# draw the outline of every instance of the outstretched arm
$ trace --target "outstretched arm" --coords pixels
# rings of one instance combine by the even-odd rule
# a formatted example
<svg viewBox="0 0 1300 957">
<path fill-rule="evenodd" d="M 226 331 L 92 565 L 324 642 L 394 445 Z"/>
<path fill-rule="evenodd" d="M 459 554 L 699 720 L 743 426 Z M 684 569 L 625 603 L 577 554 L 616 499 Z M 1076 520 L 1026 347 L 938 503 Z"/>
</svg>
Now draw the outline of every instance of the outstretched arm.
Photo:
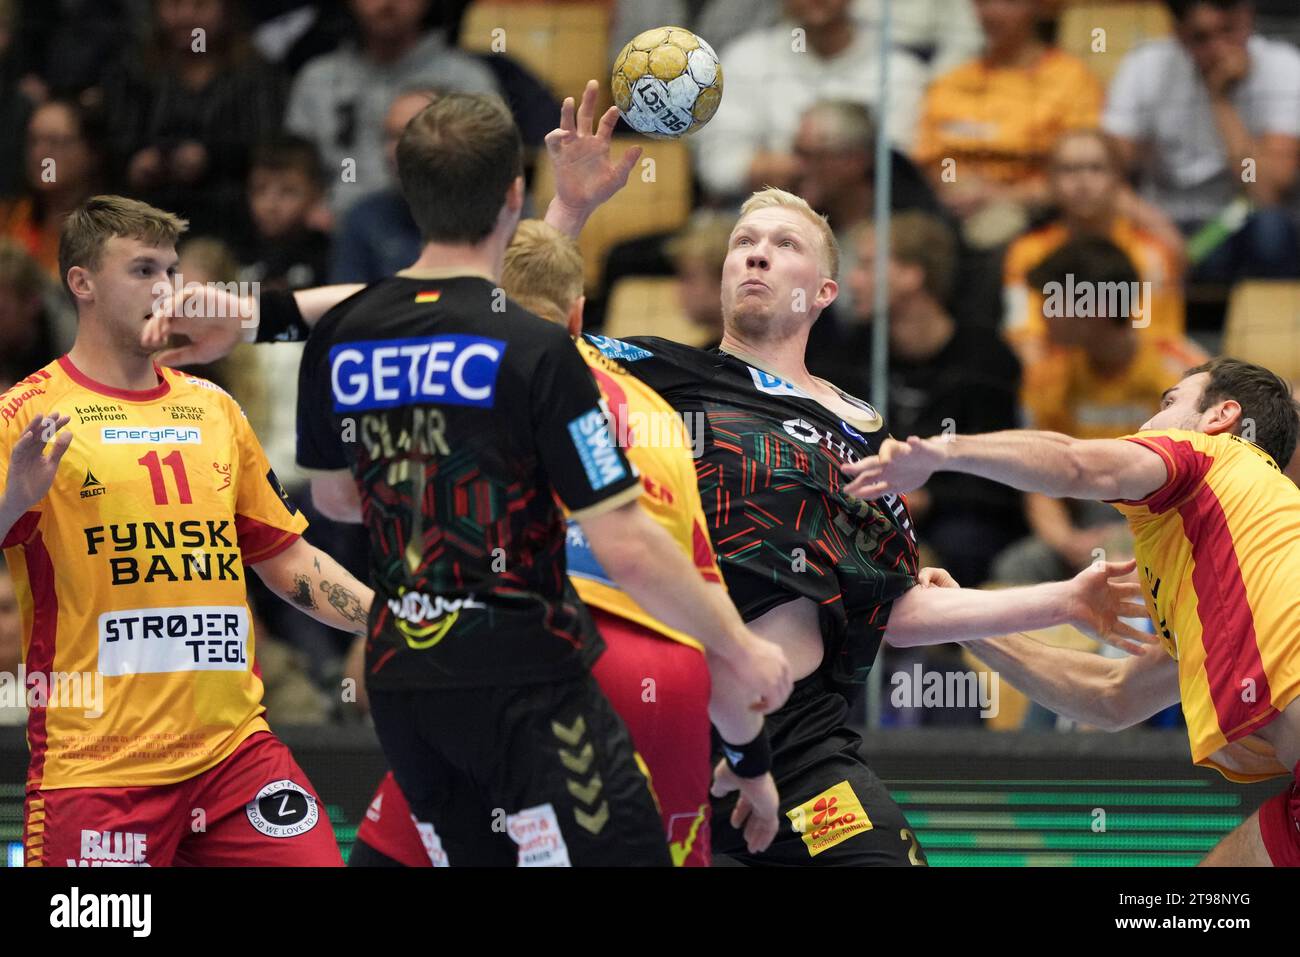
<svg viewBox="0 0 1300 957">
<path fill-rule="evenodd" d="M 1025 635 L 1013 634 L 968 644 L 970 652 L 1029 698 L 1058 714 L 1109 731 L 1117 731 L 1139 723 L 1180 700 L 1177 665 L 1161 648 L 1152 646 L 1121 660 L 1091 653 L 1046 645 Z"/>
<path fill-rule="evenodd" d="M 1061 497 L 1104 500 L 1140 500 L 1160 488 L 1169 476 L 1160 455 L 1134 442 L 1119 440 L 1079 440 L 1059 433 L 1021 430 L 1010 430 L 980 435 L 952 435 L 922 439 L 914 436 L 903 442 L 886 438 L 878 454 L 841 467 L 852 479 L 846 490 L 848 494 L 869 500 L 890 493 L 904 493 L 922 486 L 935 471 L 957 471 L 989 479 L 1026 491 Z"/>
<path fill-rule="evenodd" d="M 277 555 L 256 564 L 253 568 L 272 592 L 324 624 L 356 635 L 366 634 L 369 610 L 374 596 L 373 590 L 356 579 L 329 555 L 300 538 L 292 545 Z"/>
<path fill-rule="evenodd" d="M 1133 572 L 1135 562 L 1120 563 L 1095 563 L 1068 581 L 991 591 L 915 586 L 893 603 L 884 637 L 893 646 L 904 647 L 987 638 L 1023 630 L 1032 630 L 1064 623 L 1073 625 L 1096 639 L 1136 653 L 1156 639 L 1119 619 L 1146 616 L 1145 606 L 1139 604 L 1140 584 L 1110 580 Z"/>
</svg>

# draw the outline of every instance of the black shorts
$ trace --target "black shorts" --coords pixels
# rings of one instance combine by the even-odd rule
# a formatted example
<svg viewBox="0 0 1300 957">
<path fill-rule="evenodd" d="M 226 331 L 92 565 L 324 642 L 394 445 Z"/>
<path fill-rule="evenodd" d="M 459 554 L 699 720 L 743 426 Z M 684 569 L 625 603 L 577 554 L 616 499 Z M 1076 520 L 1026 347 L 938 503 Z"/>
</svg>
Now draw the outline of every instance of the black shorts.
<svg viewBox="0 0 1300 957">
<path fill-rule="evenodd" d="M 672 866 L 661 820 L 626 728 L 589 674 L 579 678 L 557 683 L 469 689 L 370 692 L 371 711 L 380 742 L 434 864 L 481 866 Z"/>
<path fill-rule="evenodd" d="M 780 796 L 779 832 L 769 849 L 756 856 L 747 852 L 742 832 L 729 825 L 736 795 L 713 802 L 713 849 L 717 863 L 753 866 L 922 866 L 928 863 L 912 828 L 877 776 L 870 769 L 861 755 L 862 738 L 846 725 L 848 701 L 827 685 L 823 674 L 815 674 L 797 683 L 786 705 L 766 718 L 773 749 L 773 773 Z"/>
</svg>

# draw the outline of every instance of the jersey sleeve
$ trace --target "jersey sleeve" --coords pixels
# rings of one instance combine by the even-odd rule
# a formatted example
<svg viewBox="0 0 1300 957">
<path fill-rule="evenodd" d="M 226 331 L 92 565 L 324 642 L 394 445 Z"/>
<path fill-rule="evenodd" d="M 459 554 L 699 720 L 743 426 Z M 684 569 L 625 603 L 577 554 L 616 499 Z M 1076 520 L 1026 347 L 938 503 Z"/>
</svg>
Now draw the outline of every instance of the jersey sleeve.
<svg viewBox="0 0 1300 957">
<path fill-rule="evenodd" d="M 244 565 L 250 566 L 275 556 L 294 543 L 308 526 L 307 520 L 292 502 L 271 467 L 257 438 L 243 414 L 232 401 L 230 405 L 233 417 L 239 458 L 238 485 L 236 491 L 236 531 Z"/>
<path fill-rule="evenodd" d="M 337 471 L 350 468 L 350 460 L 332 414 L 333 404 L 329 363 L 330 339 L 327 329 L 318 326 L 307 342 L 300 361 L 296 420 L 297 426 L 296 460 L 299 467 L 309 472 Z"/>
<path fill-rule="evenodd" d="M 540 461 L 558 497 L 574 518 L 580 520 L 634 500 L 640 492 L 639 474 L 610 434 L 608 412 L 586 363 L 566 334 L 548 339 L 532 378 L 531 410 Z"/>
<path fill-rule="evenodd" d="M 1159 514 L 1178 507 L 1192 495 L 1204 480 L 1215 458 L 1207 448 L 1206 437 L 1194 432 L 1179 430 L 1156 431 L 1152 430 L 1121 437 L 1126 441 L 1140 445 L 1160 456 L 1166 467 L 1166 479 L 1162 485 L 1144 498 L 1113 503 L 1121 508 L 1141 506 L 1152 514 Z"/>
</svg>

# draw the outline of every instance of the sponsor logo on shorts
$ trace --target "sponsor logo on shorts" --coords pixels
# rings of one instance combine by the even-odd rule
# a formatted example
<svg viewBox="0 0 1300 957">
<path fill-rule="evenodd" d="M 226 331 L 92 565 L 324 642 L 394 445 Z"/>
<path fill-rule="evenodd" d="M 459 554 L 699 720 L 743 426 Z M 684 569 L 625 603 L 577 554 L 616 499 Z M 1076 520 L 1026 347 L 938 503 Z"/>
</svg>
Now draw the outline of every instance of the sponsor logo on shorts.
<svg viewBox="0 0 1300 957">
<path fill-rule="evenodd" d="M 186 671 L 243 671 L 248 669 L 248 612 L 244 606 L 184 606 L 169 608 L 148 608 L 107 612 L 99 616 L 99 671 L 108 676 Z"/>
<path fill-rule="evenodd" d="M 495 384 L 506 347 L 506 341 L 469 335 L 450 334 L 442 336 L 353 342 L 336 346 L 330 350 L 331 380 L 335 411 L 357 411 L 426 403 L 492 408 L 494 401 Z"/>
<path fill-rule="evenodd" d="M 567 847 L 560 829 L 556 813 L 551 802 L 522 810 L 506 818 L 507 833 L 518 846 L 517 867 L 572 867 Z"/>
<path fill-rule="evenodd" d="M 431 823 L 418 821 L 412 814 L 412 819 L 415 824 L 423 845 L 429 857 L 432 867 L 449 867 L 449 860 L 447 854 L 442 845 L 441 839 Z"/>
<path fill-rule="evenodd" d="M 365 815 L 367 819 L 375 823 L 379 823 L 382 816 L 382 804 L 383 794 L 376 794 L 369 806 Z"/>
<path fill-rule="evenodd" d="M 619 339 L 592 334 L 585 336 L 604 356 L 623 362 L 632 362 L 652 357 L 653 353 L 643 348 Z"/>
<path fill-rule="evenodd" d="M 101 427 L 101 441 L 106 444 L 201 444 L 201 430 L 196 427 L 159 427 L 155 428 L 143 427 L 130 428 L 120 427 Z"/>
<path fill-rule="evenodd" d="M 600 406 L 572 420 L 567 427 L 592 489 L 599 490 L 627 477 L 627 471 L 611 437 L 608 426 L 608 415 L 602 399 Z"/>
<path fill-rule="evenodd" d="M 786 812 L 793 830 L 800 833 L 810 855 L 814 857 L 857 834 L 874 827 L 849 782 L 845 780 L 818 795 L 813 799 Z"/>
<path fill-rule="evenodd" d="M 145 867 L 150 866 L 147 862 L 147 835 L 142 833 L 92 830 L 82 829 L 81 834 L 79 859 L 67 859 L 67 867 Z"/>
<path fill-rule="evenodd" d="M 281 779 L 263 786 L 245 808 L 248 819 L 254 828 L 264 835 L 275 838 L 291 838 L 309 832 L 319 820 L 319 807 L 316 797 L 290 779 Z"/>
</svg>

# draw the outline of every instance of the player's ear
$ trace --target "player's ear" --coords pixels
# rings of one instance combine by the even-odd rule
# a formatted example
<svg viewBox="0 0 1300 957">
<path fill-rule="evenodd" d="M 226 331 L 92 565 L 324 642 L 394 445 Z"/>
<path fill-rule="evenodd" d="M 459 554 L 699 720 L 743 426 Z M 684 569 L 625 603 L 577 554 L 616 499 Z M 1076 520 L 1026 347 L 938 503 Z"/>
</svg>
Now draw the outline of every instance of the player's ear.
<svg viewBox="0 0 1300 957">
<path fill-rule="evenodd" d="M 837 298 L 839 286 L 835 280 L 828 278 L 823 278 L 817 294 L 814 300 L 814 304 L 819 311 L 825 309 Z"/>
<path fill-rule="evenodd" d="M 1203 423 L 1205 432 L 1209 434 L 1218 434 L 1225 433 L 1240 434 L 1242 425 L 1242 408 L 1236 400 L 1226 399 L 1213 405 L 1205 414 L 1208 418 Z"/>
<path fill-rule="evenodd" d="M 520 176 L 515 178 L 508 190 L 506 197 L 506 205 L 511 213 L 520 213 L 524 204 L 525 190 L 524 177 Z"/>
<path fill-rule="evenodd" d="M 585 305 L 585 296 L 579 296 L 570 307 L 567 319 L 567 328 L 571 337 L 576 337 L 581 335 L 583 327 L 583 312 Z"/>
<path fill-rule="evenodd" d="M 73 266 L 68 269 L 67 284 L 74 298 L 80 302 L 90 302 L 93 298 L 93 287 L 88 270 L 80 266 Z"/>
</svg>

